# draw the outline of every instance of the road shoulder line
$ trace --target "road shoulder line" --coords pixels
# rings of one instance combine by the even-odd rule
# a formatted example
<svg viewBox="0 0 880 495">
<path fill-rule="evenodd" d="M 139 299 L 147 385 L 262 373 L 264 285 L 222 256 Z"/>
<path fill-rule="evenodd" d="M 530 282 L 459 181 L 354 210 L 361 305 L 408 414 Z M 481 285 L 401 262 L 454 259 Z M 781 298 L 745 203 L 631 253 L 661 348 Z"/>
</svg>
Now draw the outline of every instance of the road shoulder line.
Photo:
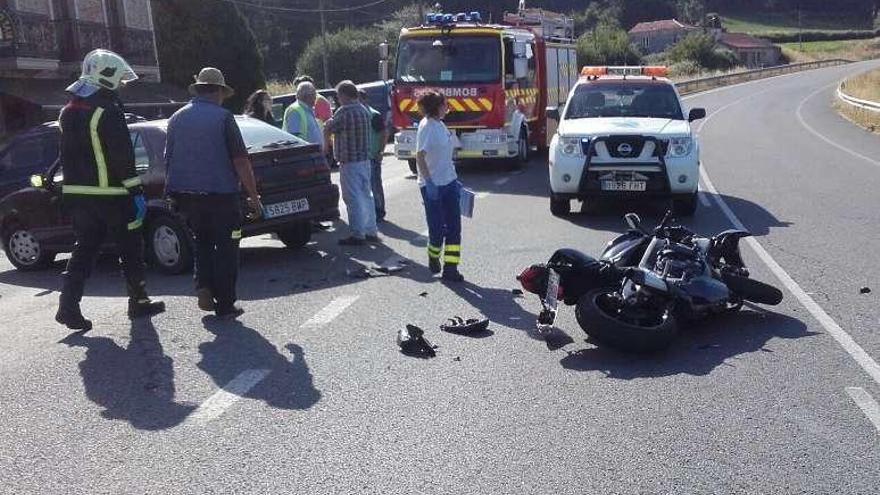
<svg viewBox="0 0 880 495">
<path fill-rule="evenodd" d="M 826 330 L 876 383 L 880 386 L 880 365 L 844 330 L 839 326 L 831 316 L 827 314 L 775 260 L 754 237 L 750 237 L 745 240 L 766 265 L 782 283 Z M 734 227 L 743 230 L 748 230 L 730 208 L 720 195 L 708 176 L 705 169 L 701 169 L 701 175 L 707 188 L 712 194 L 719 207 Z"/>
</svg>

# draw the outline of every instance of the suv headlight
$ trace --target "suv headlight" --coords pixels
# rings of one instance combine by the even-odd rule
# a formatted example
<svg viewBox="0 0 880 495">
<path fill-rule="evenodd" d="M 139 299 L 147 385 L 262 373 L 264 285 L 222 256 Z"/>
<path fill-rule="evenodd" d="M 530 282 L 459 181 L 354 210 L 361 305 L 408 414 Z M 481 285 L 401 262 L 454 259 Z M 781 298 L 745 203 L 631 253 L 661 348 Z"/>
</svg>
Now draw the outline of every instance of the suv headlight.
<svg viewBox="0 0 880 495">
<path fill-rule="evenodd" d="M 559 139 L 559 144 L 563 155 L 572 156 L 583 156 L 583 145 L 589 142 L 589 138 L 583 137 L 563 137 Z"/>
<path fill-rule="evenodd" d="M 673 157 L 683 157 L 689 155 L 693 149 L 693 139 L 690 137 L 678 137 L 676 138 L 671 138 L 669 142 L 668 152 L 668 156 Z"/>
</svg>

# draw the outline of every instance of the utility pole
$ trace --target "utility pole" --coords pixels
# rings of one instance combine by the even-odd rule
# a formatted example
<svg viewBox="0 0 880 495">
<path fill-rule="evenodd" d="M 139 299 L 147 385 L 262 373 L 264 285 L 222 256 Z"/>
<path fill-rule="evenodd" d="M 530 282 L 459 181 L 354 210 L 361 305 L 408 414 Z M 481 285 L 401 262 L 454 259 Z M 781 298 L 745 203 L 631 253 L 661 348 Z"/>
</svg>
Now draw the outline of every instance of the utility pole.
<svg viewBox="0 0 880 495">
<path fill-rule="evenodd" d="M 318 5 L 320 18 L 322 42 L 322 51 L 323 79 L 323 86 L 326 88 L 330 86 L 329 77 L 329 72 L 327 54 L 326 24 L 324 4 L 324 0 L 319 0 Z"/>
<path fill-rule="evenodd" d="M 798 35 L 799 51 L 803 54 L 803 48 L 802 25 L 802 18 L 801 3 L 799 0 L 797 5 L 798 9 Z"/>
</svg>

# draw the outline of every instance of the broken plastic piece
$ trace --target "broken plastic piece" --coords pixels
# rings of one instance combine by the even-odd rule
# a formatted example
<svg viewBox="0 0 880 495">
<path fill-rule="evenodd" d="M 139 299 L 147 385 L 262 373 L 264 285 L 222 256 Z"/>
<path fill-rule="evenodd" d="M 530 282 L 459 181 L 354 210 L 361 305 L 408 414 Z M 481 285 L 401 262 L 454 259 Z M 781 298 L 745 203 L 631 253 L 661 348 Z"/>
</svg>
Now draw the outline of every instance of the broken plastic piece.
<svg viewBox="0 0 880 495">
<path fill-rule="evenodd" d="M 863 287 L 860 289 L 860 293 L 862 294 L 866 294 L 871 293 L 871 289 L 868 287 Z"/>
<path fill-rule="evenodd" d="M 487 331 L 490 320 L 486 318 L 480 319 L 473 318 L 465 320 L 459 316 L 448 319 L 449 323 L 444 324 L 440 326 L 442 331 L 453 333 L 468 334 L 483 332 Z"/>
<path fill-rule="evenodd" d="M 420 328 L 413 325 L 407 324 L 405 328 L 399 331 L 397 337 L 397 344 L 405 354 L 422 357 L 435 357 L 436 353 L 432 344 L 424 338 L 424 331 Z"/>
</svg>

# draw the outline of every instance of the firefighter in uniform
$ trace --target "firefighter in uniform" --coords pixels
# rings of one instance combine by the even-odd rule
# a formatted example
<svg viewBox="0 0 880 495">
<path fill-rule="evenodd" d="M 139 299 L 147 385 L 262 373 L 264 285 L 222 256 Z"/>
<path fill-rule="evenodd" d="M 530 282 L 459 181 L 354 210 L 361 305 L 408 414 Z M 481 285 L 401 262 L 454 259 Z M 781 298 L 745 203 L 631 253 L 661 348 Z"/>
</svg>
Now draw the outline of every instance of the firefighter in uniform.
<svg viewBox="0 0 880 495">
<path fill-rule="evenodd" d="M 98 49 L 87 54 L 83 62 L 81 77 L 66 89 L 72 97 L 60 114 L 61 140 L 60 156 L 64 179 L 62 205 L 72 219 L 77 243 L 63 275 L 63 285 L 56 321 L 74 330 L 84 331 L 91 329 L 92 323 L 83 317 L 80 307 L 85 281 L 89 276 L 106 236 L 110 237 L 120 256 L 128 294 L 128 316 L 133 318 L 161 313 L 165 308 L 164 303 L 151 301 L 145 290 L 143 228 L 146 206 L 143 188 L 135 169 L 133 148 L 121 103 L 116 92 L 124 84 L 136 80 L 137 76 L 123 58 L 109 50 Z"/>
</svg>

